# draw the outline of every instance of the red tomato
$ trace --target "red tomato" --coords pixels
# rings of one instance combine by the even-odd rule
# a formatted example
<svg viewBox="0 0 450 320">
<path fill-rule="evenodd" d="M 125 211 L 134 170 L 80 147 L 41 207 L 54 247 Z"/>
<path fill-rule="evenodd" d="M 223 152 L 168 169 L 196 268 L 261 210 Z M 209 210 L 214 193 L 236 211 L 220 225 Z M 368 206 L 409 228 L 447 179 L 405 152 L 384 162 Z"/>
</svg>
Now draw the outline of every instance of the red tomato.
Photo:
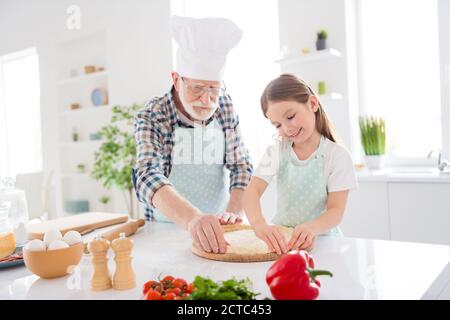
<svg viewBox="0 0 450 320">
<path fill-rule="evenodd" d="M 180 278 L 177 278 L 173 280 L 172 285 L 176 288 L 180 288 L 182 290 L 186 290 L 188 285 L 186 281 L 185 280 Z"/>
<path fill-rule="evenodd" d="M 166 293 L 166 294 L 162 296 L 162 300 L 174 300 L 177 295 L 174 293 Z"/>
<path fill-rule="evenodd" d="M 147 282 L 143 285 L 143 294 L 146 294 L 148 290 L 152 289 L 155 290 L 160 291 L 160 287 L 161 287 L 160 283 L 157 281 L 151 280 Z"/>
<path fill-rule="evenodd" d="M 188 293 L 191 293 L 195 288 L 193 284 L 191 283 L 189 284 L 188 285 L 185 291 Z"/>
<path fill-rule="evenodd" d="M 160 292 L 150 289 L 145 296 L 145 299 L 148 300 L 162 300 L 162 297 Z"/>
<path fill-rule="evenodd" d="M 174 281 L 174 277 L 169 275 L 167 276 L 165 276 L 161 281 L 161 283 L 164 289 L 171 288 L 173 287 L 172 284 L 173 279 Z"/>
<path fill-rule="evenodd" d="M 172 282 L 174 279 L 174 277 L 169 275 L 165 276 L 161 281 L 162 282 L 168 281 Z"/>
<path fill-rule="evenodd" d="M 179 288 L 169 288 L 171 289 L 167 289 L 166 292 L 169 293 L 174 293 L 175 295 L 179 295 L 181 293 L 181 289 Z"/>
</svg>

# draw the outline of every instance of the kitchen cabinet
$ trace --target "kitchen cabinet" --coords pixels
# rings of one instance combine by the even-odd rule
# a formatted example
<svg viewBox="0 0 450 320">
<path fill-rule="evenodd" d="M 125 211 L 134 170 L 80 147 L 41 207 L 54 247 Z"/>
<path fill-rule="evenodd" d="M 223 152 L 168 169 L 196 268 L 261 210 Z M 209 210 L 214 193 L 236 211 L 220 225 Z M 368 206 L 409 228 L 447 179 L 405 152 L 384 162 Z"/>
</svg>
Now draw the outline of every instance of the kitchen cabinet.
<svg viewBox="0 0 450 320">
<path fill-rule="evenodd" d="M 434 183 L 389 183 L 389 209 L 391 236 L 391 240 L 419 242 L 450 245 L 450 184 Z"/>
<path fill-rule="evenodd" d="M 343 220 L 340 226 L 345 236 L 362 238 L 386 240 L 390 239 L 389 223 L 388 184 L 385 182 L 359 182 L 359 188 L 350 192 L 346 210 Z"/>
<path fill-rule="evenodd" d="M 400 179 L 387 176 L 374 179 L 360 179 L 358 189 L 350 192 L 345 215 L 341 224 L 341 228 L 346 236 L 351 237 L 388 240 L 405 241 L 450 245 L 450 184 L 446 179 L 425 181 L 413 180 L 409 181 L 405 178 Z"/>
</svg>

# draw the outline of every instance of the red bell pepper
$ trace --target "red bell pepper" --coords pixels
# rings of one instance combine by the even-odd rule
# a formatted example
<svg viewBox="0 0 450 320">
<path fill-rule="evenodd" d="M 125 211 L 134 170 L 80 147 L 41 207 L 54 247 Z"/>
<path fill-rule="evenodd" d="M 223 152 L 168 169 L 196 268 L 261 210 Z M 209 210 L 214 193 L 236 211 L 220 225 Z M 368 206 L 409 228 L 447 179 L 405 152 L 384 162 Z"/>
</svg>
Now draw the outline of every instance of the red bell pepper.
<svg viewBox="0 0 450 320">
<path fill-rule="evenodd" d="M 331 272 L 324 270 L 314 270 L 314 261 L 311 255 L 307 251 L 301 250 L 293 250 L 276 261 L 268 270 L 266 276 L 266 281 L 274 298 L 278 300 L 312 300 L 317 298 L 319 294 L 320 282 L 314 277 L 324 275 L 332 276 Z"/>
</svg>

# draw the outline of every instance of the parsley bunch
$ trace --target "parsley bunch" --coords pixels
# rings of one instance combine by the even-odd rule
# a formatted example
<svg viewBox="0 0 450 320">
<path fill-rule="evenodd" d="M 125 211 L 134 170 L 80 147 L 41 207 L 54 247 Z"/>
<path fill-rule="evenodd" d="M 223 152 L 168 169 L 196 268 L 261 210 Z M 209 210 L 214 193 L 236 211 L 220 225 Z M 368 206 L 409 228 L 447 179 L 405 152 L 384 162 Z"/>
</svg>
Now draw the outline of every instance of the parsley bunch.
<svg viewBox="0 0 450 320">
<path fill-rule="evenodd" d="M 255 300 L 258 293 L 251 292 L 252 283 L 250 279 L 248 278 L 241 280 L 234 279 L 234 277 L 228 280 L 216 282 L 208 278 L 204 278 L 200 276 L 196 276 L 193 283 L 195 290 L 187 298 L 187 300 Z"/>
</svg>

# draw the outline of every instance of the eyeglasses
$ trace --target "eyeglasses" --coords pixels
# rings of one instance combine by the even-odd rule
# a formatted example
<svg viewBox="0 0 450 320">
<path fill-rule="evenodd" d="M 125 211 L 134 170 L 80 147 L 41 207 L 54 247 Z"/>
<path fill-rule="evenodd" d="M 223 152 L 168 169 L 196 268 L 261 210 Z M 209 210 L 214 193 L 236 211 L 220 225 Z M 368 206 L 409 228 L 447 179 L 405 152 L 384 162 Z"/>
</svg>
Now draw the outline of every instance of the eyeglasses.
<svg viewBox="0 0 450 320">
<path fill-rule="evenodd" d="M 216 97 L 225 93 L 226 89 L 225 85 L 223 82 L 223 87 L 211 87 L 196 85 L 190 84 L 186 82 L 184 77 L 181 77 L 182 80 L 184 85 L 188 88 L 189 92 L 196 97 L 200 97 L 206 93 L 207 91 L 211 97 L 212 96 Z"/>
</svg>

